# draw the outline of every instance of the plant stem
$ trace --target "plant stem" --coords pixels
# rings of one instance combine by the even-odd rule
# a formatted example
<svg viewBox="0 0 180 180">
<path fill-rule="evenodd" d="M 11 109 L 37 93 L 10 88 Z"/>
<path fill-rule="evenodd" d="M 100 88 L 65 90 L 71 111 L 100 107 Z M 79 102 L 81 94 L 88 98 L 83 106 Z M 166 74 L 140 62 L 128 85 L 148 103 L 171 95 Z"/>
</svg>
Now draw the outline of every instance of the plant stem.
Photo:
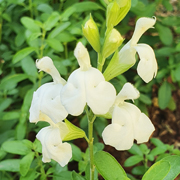
<svg viewBox="0 0 180 180">
<path fill-rule="evenodd" d="M 33 13 L 32 4 L 32 0 L 29 0 L 29 5 L 30 13 L 30 17 L 33 18 Z"/>
<path fill-rule="evenodd" d="M 45 171 L 43 166 L 42 161 L 39 156 L 38 152 L 35 151 L 35 155 L 38 161 L 38 165 L 40 166 L 41 178 L 41 179 L 46 180 L 47 180 Z"/>
<path fill-rule="evenodd" d="M 99 54 L 98 52 L 98 64 L 97 69 L 102 72 L 103 64 L 104 66 L 105 59 L 100 52 Z"/>
<path fill-rule="evenodd" d="M 88 145 L 89 143 L 89 149 L 90 165 L 90 180 L 94 180 L 94 172 L 95 168 L 94 164 L 93 151 L 93 139 L 94 141 L 93 134 L 93 123 L 96 118 L 96 117 L 91 110 L 89 112 L 87 105 L 85 109 L 87 114 L 88 120 L 88 129 L 89 141 Z"/>
</svg>

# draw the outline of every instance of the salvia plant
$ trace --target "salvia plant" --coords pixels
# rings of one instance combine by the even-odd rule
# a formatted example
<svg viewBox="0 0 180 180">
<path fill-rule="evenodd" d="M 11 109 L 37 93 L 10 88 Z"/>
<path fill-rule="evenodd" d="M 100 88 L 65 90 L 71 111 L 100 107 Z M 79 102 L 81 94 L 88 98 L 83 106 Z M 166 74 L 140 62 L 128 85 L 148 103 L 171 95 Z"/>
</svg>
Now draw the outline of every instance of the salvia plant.
<svg viewBox="0 0 180 180">
<path fill-rule="evenodd" d="M 20 171 L 21 176 L 21 180 L 28 180 L 40 178 L 42 180 L 52 179 L 87 180 L 97 180 L 100 174 L 106 180 L 126 180 L 135 178 L 127 174 L 120 164 L 116 160 L 113 156 L 103 150 L 104 147 L 102 143 L 94 143 L 95 138 L 94 131 L 94 125 L 102 119 L 111 119 L 110 124 L 106 124 L 101 131 L 101 136 L 105 144 L 113 147 L 119 151 L 128 150 L 132 155 L 124 163 L 124 167 L 138 166 L 131 170 L 133 175 L 142 175 L 142 180 L 172 180 L 176 178 L 180 171 L 180 151 L 171 146 L 165 144 L 153 137 L 151 140 L 155 147 L 152 151 L 143 143 L 148 142 L 155 128 L 148 116 L 139 109 L 134 103 L 140 96 L 138 89 L 130 82 L 123 83 L 122 87 L 119 92 L 110 80 L 124 73 L 137 64 L 137 74 L 145 83 L 149 83 L 157 76 L 158 66 L 154 51 L 148 44 L 138 43 L 143 34 L 149 29 L 154 27 L 156 23 L 156 17 L 141 17 L 137 19 L 132 36 L 128 42 L 124 44 L 124 39 L 116 27 L 125 17 L 131 8 L 131 0 L 104 0 L 103 4 L 106 6 L 106 16 L 104 36 L 100 35 L 99 24 L 93 20 L 93 12 L 82 26 L 82 31 L 84 36 L 97 54 L 97 60 L 93 59 L 85 46 L 86 44 L 83 38 L 79 39 L 74 49 L 74 55 L 79 66 L 77 69 L 72 68 L 69 77 L 63 79 L 63 75 L 56 66 L 57 56 L 50 51 L 46 51 L 50 46 L 57 52 L 63 52 L 64 48 L 59 38 L 73 39 L 67 32 L 57 38 L 58 33 L 70 26 L 70 22 L 66 22 L 70 15 L 81 6 L 75 5 L 71 7 L 60 16 L 57 12 L 52 12 L 50 6 L 43 5 L 51 14 L 48 18 L 42 15 L 43 23 L 39 20 L 33 20 L 33 11 L 37 13 L 31 0 L 28 9 L 32 18 L 26 17 L 21 18 L 21 22 L 26 29 L 25 34 L 28 46 L 16 53 L 13 58 L 14 63 L 18 62 L 24 57 L 25 61 L 21 63 L 27 73 L 28 69 L 25 65 L 26 62 L 33 62 L 29 54 L 34 52 L 38 58 L 35 63 L 39 73 L 32 71 L 36 76 L 29 79 L 35 84 L 36 78 L 39 78 L 39 87 L 31 89 L 25 97 L 21 111 L 24 112 L 29 108 L 26 104 L 32 96 L 29 112 L 29 121 L 39 127 L 43 124 L 36 136 L 37 139 L 33 142 L 28 140 L 4 142 L 0 151 L 0 155 L 4 157 L 4 151 L 25 156 L 20 161 L 16 159 L 12 165 L 8 162 L 12 172 Z M 63 171 L 72 159 L 79 161 L 79 173 L 74 172 L 55 177 L 57 174 Z M 71 141 L 80 138 L 84 138 L 89 146 L 83 154 Z M 87 132 L 82 128 L 74 124 L 70 120 L 72 116 L 81 116 L 88 126 Z M 23 139 L 25 132 L 19 132 L 18 129 L 24 129 L 25 119 L 23 117 L 27 115 L 21 114 L 21 120 L 17 127 L 17 139 Z M 21 36 L 21 32 L 17 31 L 18 33 L 16 39 L 22 40 L 15 42 L 22 45 L 25 40 Z M 5 171 L 8 164 L 4 161 L 4 170 L 2 163 L 0 169 Z M 64 23 L 55 26 L 60 17 Z M 52 167 L 46 169 L 44 163 L 50 163 Z M 65 56 L 67 57 L 67 45 L 64 41 L 65 51 Z M 42 78 L 44 74 L 48 74 L 44 82 Z M 9 147 L 14 145 L 13 152 Z M 23 2 L 19 2 L 22 6 L 26 6 Z M 52 77 L 52 83 L 47 81 Z M 149 164 L 156 159 L 155 164 Z M 35 172 L 30 166 L 39 171 Z M 40 9 L 41 5 L 36 5 Z M 3 11 L 6 9 L 4 4 Z"/>
</svg>

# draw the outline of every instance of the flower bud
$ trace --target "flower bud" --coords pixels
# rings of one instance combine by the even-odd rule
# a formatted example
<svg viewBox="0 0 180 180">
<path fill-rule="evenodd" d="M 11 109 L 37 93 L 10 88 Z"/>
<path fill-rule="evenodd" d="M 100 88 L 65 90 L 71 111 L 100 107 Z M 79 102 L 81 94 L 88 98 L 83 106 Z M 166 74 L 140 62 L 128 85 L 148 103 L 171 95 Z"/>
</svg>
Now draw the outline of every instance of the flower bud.
<svg viewBox="0 0 180 180">
<path fill-rule="evenodd" d="M 105 59 L 106 58 L 112 54 L 114 52 L 115 52 L 118 47 L 122 44 L 123 40 L 122 36 L 121 35 L 116 29 L 112 29 L 107 35 L 105 38 L 105 39 L 102 51 L 102 55 Z"/>
<path fill-rule="evenodd" d="M 104 0 L 105 3 L 108 4 L 113 1 L 111 0 Z"/>
<path fill-rule="evenodd" d="M 92 17 L 90 15 L 90 19 L 85 23 L 84 27 L 82 27 L 83 33 L 86 38 L 91 45 L 94 49 L 96 52 L 100 52 L 100 37 L 99 33 L 98 28 Z"/>
<path fill-rule="evenodd" d="M 107 8 L 107 17 L 106 26 L 110 29 L 117 25 L 126 15 L 130 9 L 131 5 L 131 0 L 116 0 L 113 2 L 109 3 L 108 7 Z"/>
</svg>

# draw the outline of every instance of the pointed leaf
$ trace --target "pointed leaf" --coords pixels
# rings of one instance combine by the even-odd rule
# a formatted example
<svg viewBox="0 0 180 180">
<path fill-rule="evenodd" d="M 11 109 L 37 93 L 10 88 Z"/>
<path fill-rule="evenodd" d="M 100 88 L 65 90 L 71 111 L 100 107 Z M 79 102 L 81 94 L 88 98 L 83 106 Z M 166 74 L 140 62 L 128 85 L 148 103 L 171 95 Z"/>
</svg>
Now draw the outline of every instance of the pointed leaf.
<svg viewBox="0 0 180 180">
<path fill-rule="evenodd" d="M 170 170 L 170 166 L 171 167 L 169 162 L 165 161 L 160 161 L 156 163 L 152 166 L 150 168 L 144 175 L 142 179 L 143 180 L 164 180 L 164 179 Z"/>
<path fill-rule="evenodd" d="M 106 180 L 114 179 L 115 180 L 129 180 L 129 179 L 126 174 L 124 170 L 121 166 L 116 160 L 115 158 L 108 153 L 103 151 L 98 151 L 94 156 L 94 163 L 98 171 L 104 178 Z"/>
<path fill-rule="evenodd" d="M 13 58 L 12 62 L 15 63 L 19 62 L 21 60 L 27 56 L 34 51 L 35 51 L 35 48 L 33 47 L 29 47 L 22 49 L 16 53 L 13 57 Z"/>
</svg>

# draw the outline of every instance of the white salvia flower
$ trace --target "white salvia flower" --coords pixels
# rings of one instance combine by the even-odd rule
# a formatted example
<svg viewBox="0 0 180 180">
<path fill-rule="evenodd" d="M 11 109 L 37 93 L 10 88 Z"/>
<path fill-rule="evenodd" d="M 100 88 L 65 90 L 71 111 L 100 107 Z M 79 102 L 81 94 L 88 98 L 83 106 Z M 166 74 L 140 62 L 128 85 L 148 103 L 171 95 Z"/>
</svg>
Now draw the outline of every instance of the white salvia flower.
<svg viewBox="0 0 180 180">
<path fill-rule="evenodd" d="M 55 67 L 52 61 L 49 57 L 43 57 L 43 58 L 37 61 L 36 60 L 36 65 L 39 69 L 44 71 L 50 74 L 53 78 L 54 82 L 47 83 L 41 86 L 34 92 L 32 101 L 30 109 L 30 122 L 34 122 L 36 123 L 39 121 L 43 121 L 47 119 L 48 117 L 52 119 L 55 123 L 59 122 L 66 118 L 68 114 L 61 102 L 60 92 L 65 82 L 65 80 L 61 78 L 60 74 L 59 73 Z"/>
<path fill-rule="evenodd" d="M 138 21 L 136 23 L 135 30 L 133 35 L 129 42 L 123 46 L 124 47 L 120 50 L 119 55 L 120 63 L 129 64 L 133 64 L 137 61 L 136 60 L 135 56 L 136 52 L 139 54 L 140 61 L 137 68 L 137 71 L 140 77 L 147 83 L 153 79 L 153 77 L 155 77 L 157 73 L 157 67 L 158 69 L 157 63 L 153 49 L 148 45 L 146 44 L 137 44 L 140 38 L 145 31 L 150 28 L 155 24 L 156 20 L 155 18 L 146 18 L 145 17 L 138 19 Z"/>
<path fill-rule="evenodd" d="M 112 124 L 108 125 L 104 130 L 102 134 L 103 139 L 105 143 L 114 147 L 118 150 L 126 150 L 131 148 L 135 139 L 139 143 L 147 142 L 150 136 L 155 129 L 149 118 L 143 113 L 134 105 L 130 103 L 125 102 L 124 100 L 131 99 L 137 99 L 139 96 L 139 92 L 134 87 L 134 86 L 129 83 L 126 83 L 123 87 L 119 94 L 118 94 L 114 105 L 111 110 L 112 114 Z"/>
<path fill-rule="evenodd" d="M 66 135 L 68 133 L 68 129 L 64 122 L 60 122 L 56 124 L 55 125 L 51 119 L 50 118 L 48 122 L 52 125 L 42 128 L 38 133 L 36 136 L 39 141 L 41 142 L 42 146 L 42 152 L 43 158 L 42 156 L 42 161 L 46 163 L 46 162 L 50 162 L 51 160 L 52 159 L 56 161 L 63 167 L 69 162 L 72 156 L 72 150 L 71 145 L 65 142 L 64 144 L 62 141 L 62 140 Z"/>
<path fill-rule="evenodd" d="M 83 111 L 86 104 L 91 108 L 94 114 L 105 114 L 109 109 L 112 105 L 116 97 L 116 93 L 115 89 L 111 83 L 107 82 L 106 82 L 104 77 L 100 71 L 95 68 L 91 67 L 89 55 L 87 49 L 79 42 L 76 47 L 74 53 L 74 54 L 77 59 L 80 66 L 80 68 L 74 71 L 70 76 L 68 80 L 66 85 L 62 88 L 61 95 L 61 101 L 63 105 L 66 109 L 68 113 L 75 116 L 80 115 Z"/>
</svg>

